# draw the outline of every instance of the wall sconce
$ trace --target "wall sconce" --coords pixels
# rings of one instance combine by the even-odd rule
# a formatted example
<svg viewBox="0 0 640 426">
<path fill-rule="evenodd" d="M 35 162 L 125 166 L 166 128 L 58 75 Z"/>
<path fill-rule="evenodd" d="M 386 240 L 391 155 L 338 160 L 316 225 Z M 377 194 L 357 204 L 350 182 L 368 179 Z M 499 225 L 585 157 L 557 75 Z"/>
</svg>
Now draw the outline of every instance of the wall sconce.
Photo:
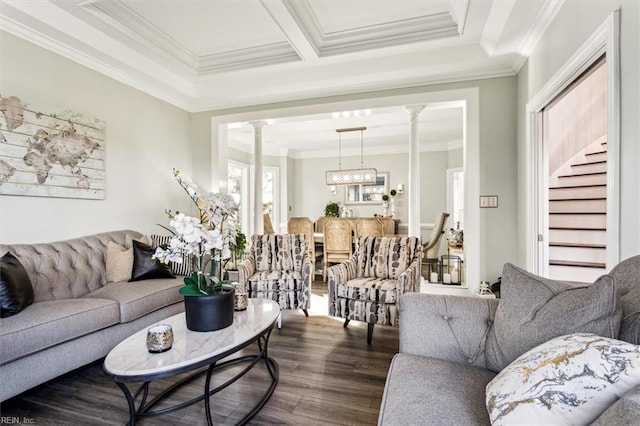
<svg viewBox="0 0 640 426">
<path fill-rule="evenodd" d="M 398 194 L 402 195 L 404 192 L 404 185 L 402 184 L 398 184 L 397 186 L 397 190 Z"/>
<path fill-rule="evenodd" d="M 331 193 L 334 195 L 336 195 L 337 191 L 337 189 L 335 185 L 331 185 L 330 188 Z"/>
</svg>

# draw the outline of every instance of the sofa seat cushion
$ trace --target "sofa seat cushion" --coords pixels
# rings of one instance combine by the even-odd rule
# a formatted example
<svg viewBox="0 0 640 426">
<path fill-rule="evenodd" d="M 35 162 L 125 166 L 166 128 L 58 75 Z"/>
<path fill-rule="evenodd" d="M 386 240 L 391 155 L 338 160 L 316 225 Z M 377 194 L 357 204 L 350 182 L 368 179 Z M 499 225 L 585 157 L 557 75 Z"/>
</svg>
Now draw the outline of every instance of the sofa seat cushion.
<svg viewBox="0 0 640 426">
<path fill-rule="evenodd" d="M 256 273 L 249 278 L 250 288 L 252 292 L 260 292 L 278 290 L 297 290 L 301 289 L 303 279 L 301 271 L 279 270 L 272 270 L 270 271 L 261 271 Z"/>
<path fill-rule="evenodd" d="M 344 298 L 337 298 L 333 304 L 333 316 L 375 324 L 384 325 L 398 326 L 398 305 L 393 303 L 377 303 L 374 301 L 348 299 Z"/>
<path fill-rule="evenodd" d="M 397 291 L 396 293 L 397 280 L 393 279 L 378 278 L 372 277 L 359 277 L 337 285 L 337 297 L 365 301 L 370 301 L 382 303 L 397 303 Z"/>
<path fill-rule="evenodd" d="M 485 404 L 485 387 L 496 374 L 482 368 L 425 357 L 399 353 L 394 356 L 388 374 L 379 416 L 379 425 L 416 425 L 420 424 L 457 425 L 489 425 L 490 421 Z"/>
<path fill-rule="evenodd" d="M 66 299 L 38 302 L 31 305 L 18 314 L 0 320 L 0 365 L 56 345 L 91 333 L 119 323 L 119 313 L 118 304 L 111 300 L 95 298 L 80 298 L 78 299 Z"/>
<path fill-rule="evenodd" d="M 166 306 L 183 301 L 183 296 L 178 291 L 183 284 L 182 280 L 174 279 L 151 279 L 140 281 L 111 283 L 84 296 L 88 298 L 102 298 L 112 300 L 119 304 L 119 319 L 121 323 L 127 323 Z"/>
</svg>

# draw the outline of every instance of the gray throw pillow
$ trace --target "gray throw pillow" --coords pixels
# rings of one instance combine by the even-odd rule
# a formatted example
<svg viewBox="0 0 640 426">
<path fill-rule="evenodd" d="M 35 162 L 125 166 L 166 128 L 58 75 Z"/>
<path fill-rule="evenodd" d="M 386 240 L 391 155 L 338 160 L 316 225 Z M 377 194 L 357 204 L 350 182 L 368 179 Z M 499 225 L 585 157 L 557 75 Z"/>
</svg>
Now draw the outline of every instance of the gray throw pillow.
<svg viewBox="0 0 640 426">
<path fill-rule="evenodd" d="M 497 373 L 525 352 L 555 337 L 575 333 L 592 333 L 603 337 L 616 338 L 619 330 L 622 312 L 613 277 L 604 274 L 591 285 L 580 287 L 540 277 L 508 263 L 504 265 L 501 288 L 501 298 L 495 316 L 494 323 L 489 332 L 486 344 L 487 368 Z"/>
</svg>

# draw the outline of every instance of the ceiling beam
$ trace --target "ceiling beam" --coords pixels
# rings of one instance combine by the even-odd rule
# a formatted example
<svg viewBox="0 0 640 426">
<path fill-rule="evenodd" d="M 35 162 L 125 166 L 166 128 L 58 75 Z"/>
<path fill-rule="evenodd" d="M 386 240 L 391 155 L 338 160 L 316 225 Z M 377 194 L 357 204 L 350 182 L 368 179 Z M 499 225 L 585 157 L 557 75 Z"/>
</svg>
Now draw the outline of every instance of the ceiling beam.
<svg viewBox="0 0 640 426">
<path fill-rule="evenodd" d="M 260 0 L 260 2 L 281 30 L 293 48 L 303 61 L 316 60 L 319 58 L 318 49 L 306 36 L 301 26 L 291 14 L 285 4 L 283 0 Z"/>
</svg>

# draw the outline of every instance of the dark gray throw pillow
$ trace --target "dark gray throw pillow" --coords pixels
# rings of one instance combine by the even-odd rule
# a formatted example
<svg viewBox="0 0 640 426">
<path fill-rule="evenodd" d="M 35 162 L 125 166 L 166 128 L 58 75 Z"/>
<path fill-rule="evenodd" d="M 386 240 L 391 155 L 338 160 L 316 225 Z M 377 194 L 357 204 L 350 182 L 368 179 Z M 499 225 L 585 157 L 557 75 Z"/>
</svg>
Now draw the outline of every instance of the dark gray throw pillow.
<svg viewBox="0 0 640 426">
<path fill-rule="evenodd" d="M 0 259 L 0 317 L 3 318 L 11 316 L 18 313 L 34 301 L 34 291 L 29 277 L 24 267 L 19 260 L 12 254 L 8 252 Z"/>
<path fill-rule="evenodd" d="M 501 298 L 495 316 L 494 323 L 489 332 L 486 344 L 487 368 L 495 372 L 500 371 L 523 353 L 553 338 L 572 333 L 591 333 L 610 338 L 616 338 L 620 327 L 622 311 L 613 277 L 605 274 L 589 286 L 577 287 L 569 284 L 540 277 L 508 263 L 504 265 L 501 287 Z"/>
<path fill-rule="evenodd" d="M 152 247 L 133 239 L 132 244 L 134 257 L 133 261 L 132 278 L 128 281 L 137 281 L 158 278 L 175 278 L 168 265 L 164 264 L 159 261 L 151 258 L 155 251 Z"/>
</svg>

